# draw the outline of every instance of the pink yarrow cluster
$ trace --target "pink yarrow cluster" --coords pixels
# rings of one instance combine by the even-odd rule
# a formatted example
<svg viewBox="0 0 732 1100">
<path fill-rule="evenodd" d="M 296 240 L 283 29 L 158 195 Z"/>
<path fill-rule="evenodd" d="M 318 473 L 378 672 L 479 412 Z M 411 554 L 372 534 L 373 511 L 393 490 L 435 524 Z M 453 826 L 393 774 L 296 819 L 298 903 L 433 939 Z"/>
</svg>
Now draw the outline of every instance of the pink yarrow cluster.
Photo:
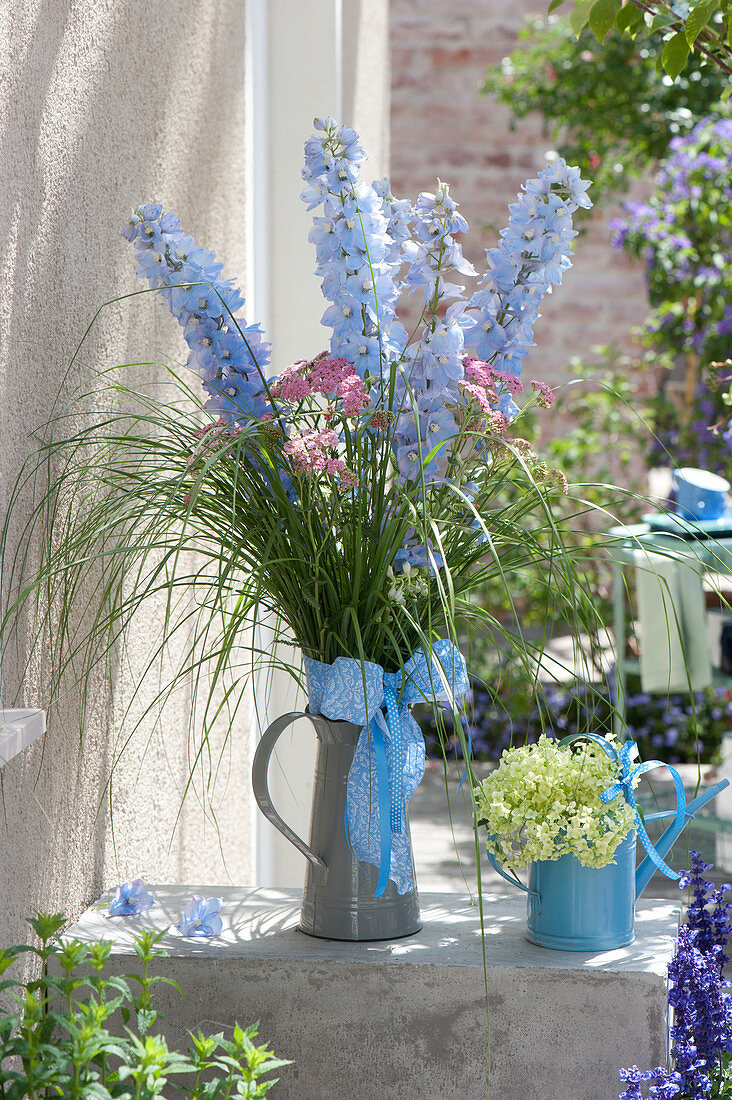
<svg viewBox="0 0 732 1100">
<path fill-rule="evenodd" d="M 187 463 L 190 470 L 195 467 L 209 455 L 228 445 L 232 446 L 243 429 L 232 424 L 224 418 L 220 419 L 194 430 L 194 435 L 201 441 Z"/>
<path fill-rule="evenodd" d="M 540 407 L 548 408 L 554 404 L 556 400 L 556 396 L 550 386 L 547 384 L 536 380 L 532 380 L 531 384 L 534 390 L 535 400 Z"/>
<path fill-rule="evenodd" d="M 194 430 L 194 433 L 198 438 L 205 441 L 208 448 L 212 449 L 216 446 L 217 442 L 228 436 L 233 439 L 240 434 L 243 429 L 236 426 L 232 427 L 231 422 L 222 417 L 217 420 Z"/>
<path fill-rule="evenodd" d="M 505 415 L 497 409 L 501 398 L 507 394 L 512 396 L 523 391 L 523 386 L 519 378 L 509 373 L 501 371 L 484 361 L 473 357 L 465 357 L 463 363 L 465 377 L 459 384 L 464 394 L 478 406 L 482 415 L 469 421 L 467 426 L 473 430 L 485 430 L 498 435 L 505 435 L 509 422 Z"/>
<path fill-rule="evenodd" d="M 339 440 L 336 432 L 331 429 L 307 429 L 289 439 L 284 445 L 284 452 L 290 457 L 294 471 L 305 474 L 324 473 L 339 477 L 344 484 L 353 484 L 355 480 L 352 473 L 347 469 L 345 461 L 333 453 L 337 450 Z"/>
<path fill-rule="evenodd" d="M 324 352 L 311 361 L 301 360 L 286 368 L 280 377 L 271 387 L 272 396 L 287 403 L 297 403 L 316 395 L 327 396 L 331 401 L 340 399 L 343 414 L 347 417 L 358 417 L 369 404 L 363 381 L 356 372 L 352 363 L 341 357 L 330 357 Z M 336 409 L 330 409 L 327 414 L 331 418 L 335 415 Z"/>
</svg>

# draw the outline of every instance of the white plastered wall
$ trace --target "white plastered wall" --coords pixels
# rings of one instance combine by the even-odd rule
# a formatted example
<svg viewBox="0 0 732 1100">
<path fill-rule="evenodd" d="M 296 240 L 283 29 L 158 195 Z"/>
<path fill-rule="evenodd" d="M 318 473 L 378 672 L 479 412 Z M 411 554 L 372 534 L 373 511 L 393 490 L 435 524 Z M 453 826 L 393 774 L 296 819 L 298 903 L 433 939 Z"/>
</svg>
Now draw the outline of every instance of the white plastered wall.
<svg viewBox="0 0 732 1100">
<path fill-rule="evenodd" d="M 245 274 L 245 4 L 238 0 L 5 0 L 0 6 L 0 456 L 4 493 L 31 445 L 27 434 L 48 412 L 68 361 L 95 309 L 103 300 L 138 288 L 131 246 L 119 236 L 133 206 L 155 197 L 182 216 L 186 230 L 225 259 L 228 274 Z M 110 804 L 106 787 L 112 761 L 131 727 L 122 718 L 125 693 L 139 674 L 138 662 L 160 611 L 151 608 L 130 639 L 130 659 L 114 669 L 119 698 L 113 709 L 102 682 L 89 684 L 90 710 L 79 741 L 78 698 L 70 697 L 50 724 L 46 743 L 33 745 L 0 772 L 3 804 L 0 814 L 0 944 L 24 940 L 23 917 L 35 909 L 64 910 L 73 918 L 106 886 L 138 874 L 149 882 L 250 883 L 254 878 L 248 714 L 240 714 L 224 751 L 216 794 L 218 830 L 205 820 L 195 793 L 177 818 L 188 771 L 188 698 L 178 697 L 157 726 L 147 724 L 127 747 L 115 771 Z M 177 324 L 150 298 L 109 308 L 84 348 L 83 359 L 98 366 L 148 357 L 181 362 L 186 352 Z M 28 705 L 45 705 L 43 676 L 36 666 L 26 678 L 20 696 Z M 7 705 L 20 680 L 19 668 L 10 664 L 4 669 Z"/>
</svg>

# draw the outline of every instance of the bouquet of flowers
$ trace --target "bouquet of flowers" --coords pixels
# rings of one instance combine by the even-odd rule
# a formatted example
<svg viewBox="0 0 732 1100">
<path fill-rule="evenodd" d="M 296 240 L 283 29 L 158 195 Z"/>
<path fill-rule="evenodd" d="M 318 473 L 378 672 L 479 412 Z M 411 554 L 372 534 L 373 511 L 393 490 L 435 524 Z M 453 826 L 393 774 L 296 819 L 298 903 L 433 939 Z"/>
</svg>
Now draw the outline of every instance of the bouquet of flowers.
<svg viewBox="0 0 732 1100">
<path fill-rule="evenodd" d="M 71 433 L 55 428 L 30 461 L 32 471 L 59 470 L 32 516 L 45 541 L 40 571 L 25 585 L 5 616 L 5 628 L 35 593 L 37 621 L 48 624 L 53 606 L 59 670 L 72 670 L 77 682 L 109 653 L 145 599 L 162 595 L 166 604 L 155 654 L 167 653 L 172 635 L 182 638 L 176 669 L 160 698 L 183 682 L 206 683 L 206 721 L 220 711 L 222 682 L 226 704 L 240 698 L 255 663 L 277 664 L 273 650 L 252 642 L 251 622 L 270 611 L 316 670 L 342 659 L 357 664 L 359 683 L 375 665 L 382 674 L 401 674 L 416 651 L 428 660 L 421 695 L 432 699 L 435 685 L 454 703 L 456 615 L 479 615 L 501 630 L 470 598 L 476 587 L 527 562 L 546 562 L 570 608 L 587 611 L 551 515 L 550 494 L 567 487 L 560 472 L 546 468 L 526 441 L 512 436 L 524 361 L 542 300 L 570 265 L 573 211 L 590 205 L 579 171 L 555 159 L 522 187 L 497 246 L 488 250 L 482 275 L 465 259 L 456 236 L 468 230 L 446 183 L 412 202 L 393 197 L 388 180 L 361 181 L 364 152 L 353 129 L 320 118 L 305 148 L 303 201 L 314 214 L 311 236 L 327 305 L 322 320 L 331 333 L 328 350 L 269 374 L 270 348 L 258 324 L 244 321 L 242 296 L 214 256 L 185 234 L 178 218 L 154 202 L 136 209 L 124 234 L 134 245 L 139 274 L 179 321 L 189 350 L 188 366 L 205 391 L 176 376 L 177 398 L 169 403 L 155 391 L 112 380 L 116 405 L 93 392 L 97 415 Z M 79 616 L 72 597 L 90 570 L 97 577 L 94 612 Z M 396 308 L 403 294 L 419 295 L 420 321 L 407 333 Z M 527 401 L 545 407 L 554 397 L 546 384 L 533 381 Z M 521 490 L 499 506 L 495 495 L 511 481 Z M 441 635 L 451 643 L 435 663 L 430 656 Z M 522 520 L 533 509 L 546 519 L 527 530 Z M 462 283 L 477 278 L 472 294 Z"/>
<path fill-rule="evenodd" d="M 306 144 L 303 201 L 316 213 L 311 234 L 327 308 L 321 320 L 332 332 L 329 350 L 288 367 L 277 377 L 266 377 L 270 350 L 258 325 L 247 325 L 238 314 L 244 301 L 213 256 L 184 235 L 178 220 L 155 203 L 136 210 L 124 235 L 135 244 L 139 275 L 146 277 L 182 324 L 190 351 L 188 365 L 201 376 L 213 419 L 196 431 L 188 465 L 189 476 L 171 502 L 179 517 L 220 543 L 221 527 L 208 522 L 217 500 L 235 501 L 224 536 L 240 570 L 248 572 L 260 600 L 285 620 L 304 653 L 328 664 L 343 655 L 399 667 L 437 616 L 440 620 L 479 580 L 481 562 L 494 533 L 487 522 L 495 484 L 517 468 L 545 487 L 561 486 L 561 474 L 544 468 L 525 441 L 508 438 L 508 429 L 518 410 L 513 398 L 522 391 L 521 363 L 529 348 L 540 301 L 569 265 L 573 210 L 589 204 L 578 172 L 557 161 L 524 185 L 499 246 L 487 252 L 487 269 L 471 297 L 453 280 L 477 276 L 454 237 L 468 228 L 445 184 L 411 202 L 393 198 L 387 179 L 368 184 L 358 180 L 364 154 L 355 132 L 329 119 L 315 119 L 316 131 Z M 403 291 L 419 293 L 423 301 L 419 324 L 409 335 L 397 318 L 396 306 Z M 534 402 L 547 405 L 553 398 L 547 386 L 534 382 Z M 511 516 L 498 519 L 509 531 Z"/>
</svg>

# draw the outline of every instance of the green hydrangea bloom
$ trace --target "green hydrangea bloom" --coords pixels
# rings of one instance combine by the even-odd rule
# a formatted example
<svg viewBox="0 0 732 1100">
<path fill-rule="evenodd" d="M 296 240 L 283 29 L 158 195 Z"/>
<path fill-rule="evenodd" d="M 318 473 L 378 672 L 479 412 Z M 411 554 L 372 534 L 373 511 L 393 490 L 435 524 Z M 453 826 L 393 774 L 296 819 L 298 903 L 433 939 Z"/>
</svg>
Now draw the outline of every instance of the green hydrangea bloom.
<svg viewBox="0 0 732 1100">
<path fill-rule="evenodd" d="M 634 826 L 635 814 L 622 793 L 605 805 L 599 796 L 618 779 L 618 767 L 595 742 L 581 742 L 579 746 L 560 748 L 557 742 L 542 735 L 537 743 L 504 751 L 498 768 L 474 789 L 477 822 L 486 826 L 488 850 L 509 866 L 520 867 L 539 860 L 556 860 L 567 854 L 574 854 L 583 866 L 600 868 L 612 862 L 617 847 Z M 616 748 L 620 746 L 611 738 L 606 738 Z"/>
</svg>

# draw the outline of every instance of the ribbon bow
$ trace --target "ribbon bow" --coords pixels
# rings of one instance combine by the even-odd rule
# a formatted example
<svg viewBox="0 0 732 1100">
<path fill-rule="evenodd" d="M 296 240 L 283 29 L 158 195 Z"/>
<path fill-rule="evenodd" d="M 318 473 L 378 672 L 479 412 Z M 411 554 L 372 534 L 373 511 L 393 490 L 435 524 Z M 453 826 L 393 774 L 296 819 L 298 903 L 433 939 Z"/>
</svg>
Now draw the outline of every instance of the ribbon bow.
<svg viewBox="0 0 732 1100">
<path fill-rule="evenodd" d="M 634 767 L 632 762 L 638 755 L 638 747 L 634 741 L 625 741 L 618 752 L 613 745 L 604 739 L 592 734 L 578 735 L 598 743 L 612 761 L 618 765 L 619 779 L 599 795 L 605 805 L 622 792 L 635 813 L 635 827 L 642 844 L 653 864 L 669 878 L 678 879 L 679 875 L 670 868 L 655 848 L 648 835 L 639 812 L 634 793 L 634 783 L 635 779 L 659 767 L 667 767 L 674 781 L 677 804 L 673 829 L 681 831 L 685 821 L 686 800 L 683 782 L 677 770 L 669 765 L 657 760 L 643 762 Z M 578 737 L 572 736 L 559 743 L 563 745 Z"/>
<path fill-rule="evenodd" d="M 348 721 L 361 727 L 347 782 L 346 827 L 351 848 L 358 859 L 379 866 L 379 876 L 374 897 L 382 896 L 391 877 L 401 895 L 414 889 L 409 842 L 405 826 L 406 806 L 424 774 L 425 750 L 421 732 L 408 707 L 413 703 L 429 700 L 450 701 L 461 698 L 470 687 L 464 657 L 451 641 L 442 638 L 431 647 L 431 661 L 420 648 L 404 663 L 403 673 L 388 673 L 375 663 L 340 657 L 330 665 L 308 658 L 304 659 L 310 711 L 335 720 Z"/>
</svg>

